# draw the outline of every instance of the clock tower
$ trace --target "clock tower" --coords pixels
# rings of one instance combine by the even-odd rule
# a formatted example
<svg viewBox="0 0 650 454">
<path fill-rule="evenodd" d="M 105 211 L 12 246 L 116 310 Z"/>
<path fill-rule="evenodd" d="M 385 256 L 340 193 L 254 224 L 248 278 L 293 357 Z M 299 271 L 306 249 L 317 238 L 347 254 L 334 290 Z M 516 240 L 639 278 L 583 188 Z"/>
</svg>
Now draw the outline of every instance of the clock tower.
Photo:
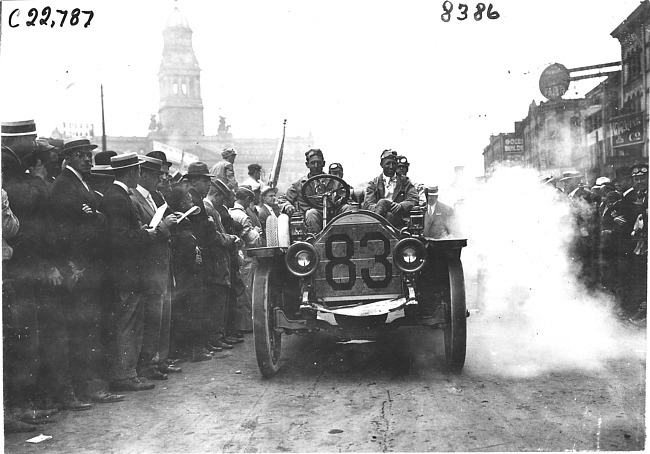
<svg viewBox="0 0 650 454">
<path fill-rule="evenodd" d="M 189 138 L 201 138 L 204 134 L 204 128 L 203 107 L 200 86 L 200 68 L 192 47 L 192 32 L 186 19 L 176 7 L 169 18 L 163 33 L 164 47 L 162 60 L 159 71 L 160 98 L 158 132 L 167 140 L 181 140 Z"/>
</svg>

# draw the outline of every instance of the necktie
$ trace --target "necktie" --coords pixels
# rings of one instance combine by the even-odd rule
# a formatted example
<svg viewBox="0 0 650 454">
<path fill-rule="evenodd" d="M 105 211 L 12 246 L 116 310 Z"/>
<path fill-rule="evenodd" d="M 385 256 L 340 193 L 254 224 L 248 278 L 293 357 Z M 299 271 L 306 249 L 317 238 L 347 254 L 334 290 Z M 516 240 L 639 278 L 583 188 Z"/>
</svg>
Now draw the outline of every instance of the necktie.
<svg viewBox="0 0 650 454">
<path fill-rule="evenodd" d="M 154 211 L 154 213 L 157 209 L 157 207 L 150 194 L 147 194 L 146 199 L 147 201 L 150 205 Z"/>
</svg>

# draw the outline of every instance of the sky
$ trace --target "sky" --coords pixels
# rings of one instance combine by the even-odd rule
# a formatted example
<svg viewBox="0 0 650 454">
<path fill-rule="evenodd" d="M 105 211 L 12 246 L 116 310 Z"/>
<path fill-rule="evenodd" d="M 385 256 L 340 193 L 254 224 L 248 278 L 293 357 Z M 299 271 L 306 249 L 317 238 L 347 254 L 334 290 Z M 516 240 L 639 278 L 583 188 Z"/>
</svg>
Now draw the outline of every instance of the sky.
<svg viewBox="0 0 650 454">
<path fill-rule="evenodd" d="M 474 20 L 477 2 L 469 2 L 468 20 L 460 21 L 457 1 L 449 22 L 442 21 L 443 2 L 438 0 L 384 1 L 201 1 L 197 0 L 121 1 L 2 1 L 2 34 L 0 44 L 0 118 L 5 121 L 35 117 L 39 135 L 47 136 L 62 122 L 91 122 L 101 131 L 100 88 L 103 84 L 107 135 L 146 136 L 150 115 L 157 113 L 159 100 L 157 75 L 162 56 L 162 29 L 175 6 L 181 10 L 193 31 L 194 50 L 200 66 L 206 135 L 216 134 L 220 116 L 225 116 L 235 137 L 279 138 L 286 117 L 288 136 L 314 136 L 314 145 L 322 149 L 328 162 L 343 162 L 347 181 L 367 180 L 379 171 L 379 154 L 389 147 L 407 156 L 411 163 L 410 178 L 430 185 L 452 181 L 454 166 L 463 165 L 471 176 L 483 175 L 482 153 L 492 134 L 514 132 L 514 122 L 526 117 L 530 103 L 544 100 L 538 89 L 539 74 L 555 61 L 571 68 L 620 60 L 620 44 L 609 35 L 636 7 L 640 0 L 496 0 L 492 5 L 500 18 Z M 89 27 L 82 27 L 88 16 L 82 13 L 80 25 L 59 27 L 61 14 L 53 12 L 54 25 L 27 27 L 29 9 L 71 10 L 80 7 L 95 12 Z M 603 78 L 573 83 L 565 97 L 581 97 Z M 9 15 L 16 9 L 21 12 L 13 17 L 15 28 L 9 27 Z"/>
</svg>

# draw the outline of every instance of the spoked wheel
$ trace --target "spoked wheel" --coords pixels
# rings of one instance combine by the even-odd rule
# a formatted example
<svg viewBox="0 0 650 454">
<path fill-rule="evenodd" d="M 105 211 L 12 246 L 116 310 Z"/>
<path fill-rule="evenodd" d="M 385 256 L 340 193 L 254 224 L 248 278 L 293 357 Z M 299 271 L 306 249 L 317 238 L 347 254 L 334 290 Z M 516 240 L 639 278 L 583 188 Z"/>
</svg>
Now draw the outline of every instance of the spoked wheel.
<svg viewBox="0 0 650 454">
<path fill-rule="evenodd" d="M 278 372 L 281 349 L 281 335 L 275 331 L 275 321 L 274 308 L 279 307 L 281 294 L 281 290 L 274 280 L 271 272 L 272 262 L 268 260 L 260 260 L 254 275 L 252 294 L 254 340 L 257 360 L 259 368 L 263 376 L 267 378 L 274 376 Z"/>
<path fill-rule="evenodd" d="M 450 289 L 450 300 L 447 305 L 446 322 L 446 326 L 444 330 L 445 354 L 446 364 L 450 371 L 455 372 L 459 372 L 463 369 L 466 355 L 467 318 L 464 279 L 462 264 L 459 258 L 454 257 L 449 259 L 448 266 Z"/>
</svg>

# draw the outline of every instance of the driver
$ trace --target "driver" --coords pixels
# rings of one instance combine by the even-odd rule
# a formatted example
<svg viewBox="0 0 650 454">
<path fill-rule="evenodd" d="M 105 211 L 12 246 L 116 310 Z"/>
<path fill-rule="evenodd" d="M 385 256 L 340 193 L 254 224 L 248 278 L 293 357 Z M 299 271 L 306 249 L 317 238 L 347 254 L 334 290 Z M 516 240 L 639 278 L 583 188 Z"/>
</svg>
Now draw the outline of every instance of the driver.
<svg viewBox="0 0 650 454">
<path fill-rule="evenodd" d="M 385 150 L 381 153 L 380 160 L 380 164 L 383 170 L 381 174 L 368 183 L 365 192 L 363 208 L 379 214 L 384 217 L 392 224 L 397 227 L 401 227 L 404 223 L 403 218 L 409 215 L 411 208 L 419 203 L 419 198 L 418 192 L 407 176 L 403 176 L 396 173 L 397 167 L 397 152 L 393 150 Z"/>
<path fill-rule="evenodd" d="M 306 228 L 309 233 L 315 234 L 321 231 L 323 219 L 322 207 L 318 208 L 314 208 L 309 202 L 302 197 L 301 190 L 305 182 L 310 178 L 319 175 L 324 175 L 323 179 L 311 182 L 307 192 L 313 194 L 317 194 L 342 187 L 341 183 L 333 179 L 329 179 L 323 170 L 325 163 L 323 154 L 320 149 L 311 149 L 305 153 L 306 159 L 306 166 L 309 170 L 309 173 L 293 183 L 283 196 L 279 197 L 278 204 L 282 212 L 290 216 L 295 211 L 296 207 L 304 214 Z M 346 200 L 340 200 L 342 202 L 333 207 L 331 212 L 335 215 L 348 211 L 351 209 Z"/>
</svg>

